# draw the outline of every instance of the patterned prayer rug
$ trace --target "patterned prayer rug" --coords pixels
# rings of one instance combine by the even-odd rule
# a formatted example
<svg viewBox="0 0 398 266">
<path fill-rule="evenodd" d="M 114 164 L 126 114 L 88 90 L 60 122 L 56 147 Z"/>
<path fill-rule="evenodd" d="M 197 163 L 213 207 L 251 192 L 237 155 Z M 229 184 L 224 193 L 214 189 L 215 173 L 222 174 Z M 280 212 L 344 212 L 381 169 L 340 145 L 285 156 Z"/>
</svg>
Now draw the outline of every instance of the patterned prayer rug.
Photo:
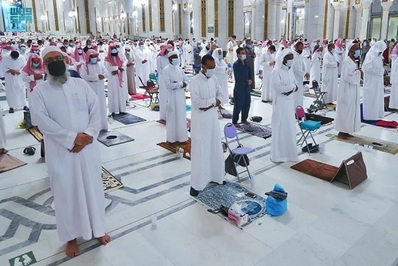
<svg viewBox="0 0 398 266">
<path fill-rule="evenodd" d="M 266 139 L 272 136 L 272 133 L 271 128 L 264 126 L 260 124 L 252 123 L 249 124 L 251 125 L 241 124 L 240 123 L 240 128 L 237 128 L 237 130 L 253 135 L 259 137 Z"/>
<path fill-rule="evenodd" d="M 118 189 L 122 187 L 123 187 L 123 183 L 120 181 L 115 177 L 107 170 L 103 167 L 102 168 L 102 179 L 104 190 L 105 193 L 110 192 Z"/>
<path fill-rule="evenodd" d="M 339 168 L 328 164 L 309 159 L 307 159 L 292 166 L 291 167 L 291 168 L 300 172 L 310 175 L 328 182 L 331 182 L 333 178 L 336 174 Z"/>
<path fill-rule="evenodd" d="M 226 185 L 215 184 L 211 184 L 206 187 L 203 191 L 201 191 L 197 197 L 193 197 L 194 199 L 205 206 L 211 210 L 215 213 L 223 206 L 227 207 L 231 207 L 233 203 L 238 202 L 239 203 L 243 203 L 244 207 L 241 209 L 245 212 L 249 214 L 249 222 L 241 228 L 246 227 L 252 223 L 259 218 L 263 217 L 265 214 L 265 204 L 264 206 L 265 199 L 262 197 L 253 193 L 239 184 L 230 182 L 226 182 Z M 229 219 L 220 213 L 218 213 L 219 216 L 227 220 Z M 251 193 L 253 197 L 249 197 L 247 193 Z"/>
<path fill-rule="evenodd" d="M 352 144 L 357 144 L 362 147 L 371 146 L 376 150 L 392 154 L 394 155 L 398 153 L 398 143 L 395 143 L 378 139 L 357 135 L 353 135 L 355 136 L 350 138 L 344 139 L 338 138 L 337 135 L 331 134 L 327 134 L 326 136 L 331 138 L 331 139 Z"/>
<path fill-rule="evenodd" d="M 132 124 L 140 122 L 146 121 L 146 120 L 140 117 L 127 113 L 125 114 L 116 114 L 113 116 L 114 120 L 115 120 L 126 125 Z"/>
<path fill-rule="evenodd" d="M 261 97 L 261 91 L 255 90 L 253 90 L 250 92 L 251 96 L 260 97 Z"/>
<path fill-rule="evenodd" d="M 183 149 L 184 151 L 183 157 L 189 160 L 190 160 L 191 148 L 191 140 L 189 137 L 188 141 L 182 143 L 178 142 L 173 143 L 167 142 L 163 142 L 156 144 L 163 148 L 168 150 L 173 153 L 176 153 L 177 151 L 177 147 L 179 147 Z"/>
<path fill-rule="evenodd" d="M 120 144 L 129 142 L 134 141 L 134 139 L 119 132 L 115 131 L 101 131 L 98 137 L 98 141 L 100 142 L 108 147 Z"/>
<path fill-rule="evenodd" d="M 6 96 L 0 96 L 0 101 L 5 101 L 6 100 Z"/>
<path fill-rule="evenodd" d="M 34 126 L 27 129 L 27 131 L 39 142 L 41 142 L 43 139 L 43 135 L 38 128 L 39 127 Z"/>
<path fill-rule="evenodd" d="M 0 155 L 0 173 L 2 173 L 25 165 L 28 163 L 26 163 L 7 153 L 8 154 L 4 154 Z"/>
</svg>

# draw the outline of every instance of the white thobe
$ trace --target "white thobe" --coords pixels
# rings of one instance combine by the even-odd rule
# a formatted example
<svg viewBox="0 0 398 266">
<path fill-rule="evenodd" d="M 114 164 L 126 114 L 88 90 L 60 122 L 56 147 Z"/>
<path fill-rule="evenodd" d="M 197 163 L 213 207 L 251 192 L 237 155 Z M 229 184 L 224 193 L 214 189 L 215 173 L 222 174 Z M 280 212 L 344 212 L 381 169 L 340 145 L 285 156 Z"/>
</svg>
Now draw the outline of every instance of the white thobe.
<svg viewBox="0 0 398 266">
<path fill-rule="evenodd" d="M 254 50 L 256 56 L 254 60 L 254 66 L 255 76 L 258 73 L 261 68 L 261 63 L 262 51 L 261 47 L 256 46 L 255 45 Z"/>
<path fill-rule="evenodd" d="M 102 62 L 99 62 L 95 64 L 85 63 L 88 65 L 83 65 L 81 69 L 81 76 L 90 86 L 97 96 L 100 110 L 101 124 L 101 130 L 108 130 L 107 111 L 105 89 L 104 79 L 102 80 L 99 79 L 98 75 L 101 74 L 105 76 L 105 78 L 109 78 L 109 73 L 106 69 Z M 88 67 L 88 72 L 87 70 Z"/>
<path fill-rule="evenodd" d="M 363 96 L 363 120 L 379 120 L 384 118 L 384 79 L 383 77 L 384 73 L 384 69 L 383 65 L 382 56 L 376 56 L 372 61 L 367 64 L 363 64 L 364 80 L 363 87 L 364 91 Z"/>
<path fill-rule="evenodd" d="M 6 147 L 6 136 L 5 125 L 2 114 L 0 112 L 0 149 L 2 149 Z"/>
<path fill-rule="evenodd" d="M 84 80 L 76 78 L 69 78 L 65 84 L 55 84 L 48 80 L 36 86 L 31 98 L 31 115 L 43 134 L 45 143 L 46 162 L 50 179 L 50 184 L 54 199 L 57 230 L 60 241 L 65 242 L 81 237 L 88 240 L 94 237 L 98 238 L 104 235 L 105 201 L 101 173 L 101 163 L 100 152 L 97 139 L 100 128 L 100 111 L 96 95 Z M 93 143 L 88 145 L 78 153 L 69 152 L 73 147 L 78 132 L 83 132 L 93 137 Z"/>
<path fill-rule="evenodd" d="M 337 97 L 338 83 L 338 70 L 337 61 L 333 54 L 329 52 L 326 52 L 323 58 L 322 78 L 322 82 L 321 91 L 323 92 L 327 92 L 324 96 L 325 102 L 327 103 L 331 103 L 335 101 L 336 101 Z"/>
<path fill-rule="evenodd" d="M 36 81 L 36 86 L 44 81 L 44 76 L 43 74 L 43 79 L 39 80 L 35 80 L 34 75 L 30 75 L 24 71 L 21 71 L 22 78 L 25 83 L 26 89 L 27 89 L 27 93 L 28 103 L 31 95 L 33 91 L 33 88 L 31 92 L 30 86 L 30 82 L 32 81 Z M 41 74 L 41 71 L 38 69 L 33 69 L 36 74 Z"/>
<path fill-rule="evenodd" d="M 16 70 L 22 73 L 22 68 L 25 66 L 26 62 L 25 58 L 19 57 L 15 60 L 8 55 L 3 58 L 2 68 L 5 78 L 5 85 L 7 102 L 10 108 L 14 108 L 14 109 L 22 107 L 26 105 L 25 95 L 26 91 L 26 87 L 21 75 L 12 75 L 9 73 L 5 73 L 11 69 Z"/>
<path fill-rule="evenodd" d="M 345 133 L 352 133 L 357 132 L 361 129 L 360 106 L 360 94 L 359 90 L 360 84 L 360 77 L 361 75 L 359 70 L 357 70 L 357 64 L 351 58 L 347 57 L 343 62 L 340 83 L 338 91 L 337 105 L 336 110 L 336 116 L 335 120 L 334 127 L 337 131 Z"/>
<path fill-rule="evenodd" d="M 391 76 L 391 85 L 392 83 L 391 90 L 389 105 L 389 108 L 396 109 L 398 109 L 398 64 L 397 57 L 395 57 L 393 63 L 392 61 Z"/>
<path fill-rule="evenodd" d="M 335 47 L 334 56 L 339 64 L 338 69 L 338 75 L 341 75 L 342 67 L 342 63 L 344 59 L 344 50 L 343 48 Z"/>
<path fill-rule="evenodd" d="M 130 53 L 126 53 L 125 55 L 127 62 L 127 63 L 131 63 L 134 64 L 126 68 L 127 83 L 128 93 L 129 95 L 133 95 L 136 94 L 136 89 L 135 70 L 135 59 L 132 52 L 128 52 Z"/>
<path fill-rule="evenodd" d="M 271 154 L 271 161 L 276 162 L 297 161 L 298 159 L 296 139 L 296 127 L 295 111 L 296 107 L 294 94 L 299 92 L 293 92 L 288 96 L 281 94 L 290 91 L 297 85 L 295 77 L 292 69 L 288 69 L 285 65 L 280 68 L 273 69 L 272 76 L 271 87 L 272 87 L 274 99 L 273 100 L 272 123 Z"/>
<path fill-rule="evenodd" d="M 163 69 L 163 75 L 165 84 L 168 91 L 167 97 L 166 114 L 166 140 L 171 143 L 176 142 L 184 142 L 188 140 L 187 128 L 186 115 L 186 103 L 185 92 L 183 86 L 183 82 L 187 82 L 187 79 L 181 67 L 170 64 Z"/>
<path fill-rule="evenodd" d="M 218 119 L 217 108 L 211 108 L 207 111 L 203 111 L 198 108 L 206 108 L 216 103 L 216 99 L 220 99 L 224 98 L 223 91 L 219 85 L 217 79 L 214 77 L 208 79 L 203 73 L 200 73 L 191 79 L 189 89 L 191 97 L 192 108 L 191 119 L 191 187 L 199 191 L 203 190 L 209 182 L 214 182 L 222 184 L 224 179 L 225 174 L 224 157 L 221 144 L 221 138 L 220 127 Z"/>
<path fill-rule="evenodd" d="M 298 86 L 298 90 L 297 92 L 293 94 L 295 99 L 295 106 L 303 106 L 303 101 L 304 85 L 303 87 L 304 76 L 306 73 L 306 67 L 304 63 L 304 59 L 302 55 L 293 50 L 293 52 L 292 50 L 294 56 L 292 69 L 295 77 L 297 86 Z"/>
<path fill-rule="evenodd" d="M 311 61 L 311 55 L 309 50 L 308 49 L 304 49 L 302 54 L 301 56 L 303 57 L 303 61 L 305 68 L 305 73 L 310 73 Z M 304 79 L 302 80 L 309 81 L 309 80 L 304 77 Z"/>
<path fill-rule="evenodd" d="M 120 84 L 118 75 L 112 75 L 112 72 L 118 70 L 118 66 L 114 66 L 105 60 L 105 67 L 109 73 L 108 82 L 108 107 L 110 113 L 122 112 L 126 112 L 126 107 L 127 93 L 128 95 L 127 88 L 126 75 L 126 71 L 121 72 L 123 73 L 123 80 L 122 84 Z M 125 60 L 122 66 L 125 71 L 126 69 L 127 60 Z"/>
<path fill-rule="evenodd" d="M 163 69 L 170 64 L 166 54 L 163 56 L 158 56 L 157 59 L 158 82 L 159 92 L 159 116 L 160 120 L 166 120 L 166 106 L 168 95 L 167 97 L 168 93 L 167 87 L 164 80 L 163 73 Z"/>
<path fill-rule="evenodd" d="M 237 43 L 234 41 L 229 41 L 227 44 L 226 49 L 227 53 L 226 56 L 228 60 L 228 63 L 232 65 L 235 61 L 234 57 L 235 53 L 234 47 L 235 48 L 237 48 Z"/>
<path fill-rule="evenodd" d="M 193 65 L 194 60 L 193 53 L 193 48 L 191 44 L 185 44 L 184 46 L 185 62 L 188 65 Z"/>
<path fill-rule="evenodd" d="M 262 67 L 263 71 L 263 78 L 262 93 L 261 98 L 262 96 L 262 101 L 272 101 L 273 97 L 272 98 L 271 80 L 272 76 L 271 76 L 274 66 L 269 64 L 274 61 L 275 61 L 275 53 L 273 54 L 266 52 L 266 53 L 262 55 L 261 62 Z"/>
<path fill-rule="evenodd" d="M 215 76 L 221 89 L 222 93 L 221 92 L 222 97 L 218 99 L 220 100 L 222 104 L 227 104 L 229 101 L 228 81 L 227 72 L 226 74 L 227 66 L 224 61 L 223 63 L 220 63 L 216 64 L 215 71 Z M 214 59 L 219 61 L 221 60 L 219 59 Z"/>
<path fill-rule="evenodd" d="M 150 70 L 150 57 L 149 50 L 144 48 L 142 51 L 140 48 L 136 48 L 138 49 L 134 49 L 135 60 L 136 64 L 136 70 L 137 80 L 135 81 L 139 82 L 138 77 L 140 77 L 144 83 L 145 85 L 149 78 Z M 145 63 L 141 63 L 145 60 L 147 60 L 147 62 Z"/>
<path fill-rule="evenodd" d="M 310 81 L 316 80 L 318 83 L 319 84 L 320 84 L 321 78 L 321 71 L 322 57 L 322 53 L 320 52 L 314 52 L 312 56 L 310 71 Z"/>
</svg>

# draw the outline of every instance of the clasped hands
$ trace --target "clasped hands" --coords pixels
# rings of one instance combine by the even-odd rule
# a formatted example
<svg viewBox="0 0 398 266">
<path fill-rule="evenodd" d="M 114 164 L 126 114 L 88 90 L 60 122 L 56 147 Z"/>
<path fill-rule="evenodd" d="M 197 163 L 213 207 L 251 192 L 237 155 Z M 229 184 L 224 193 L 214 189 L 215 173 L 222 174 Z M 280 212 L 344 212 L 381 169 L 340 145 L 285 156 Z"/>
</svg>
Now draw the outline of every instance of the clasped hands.
<svg viewBox="0 0 398 266">
<path fill-rule="evenodd" d="M 74 143 L 74 147 L 70 150 L 69 151 L 73 153 L 79 153 L 86 146 L 92 143 L 93 141 L 93 137 L 84 133 L 78 133 L 75 139 Z"/>
<path fill-rule="evenodd" d="M 18 70 L 10 69 L 6 72 L 9 73 L 14 76 L 15 75 L 20 75 L 20 72 Z"/>
<path fill-rule="evenodd" d="M 297 91 L 298 89 L 297 85 L 293 84 L 291 84 L 292 90 L 288 92 L 282 93 L 283 95 L 288 96 L 292 93 Z"/>
<path fill-rule="evenodd" d="M 217 107 L 221 105 L 221 103 L 219 99 L 216 99 L 216 103 L 214 106 L 214 104 L 208 107 L 204 108 L 199 108 L 199 110 L 204 111 L 206 111 L 214 107 Z"/>
</svg>

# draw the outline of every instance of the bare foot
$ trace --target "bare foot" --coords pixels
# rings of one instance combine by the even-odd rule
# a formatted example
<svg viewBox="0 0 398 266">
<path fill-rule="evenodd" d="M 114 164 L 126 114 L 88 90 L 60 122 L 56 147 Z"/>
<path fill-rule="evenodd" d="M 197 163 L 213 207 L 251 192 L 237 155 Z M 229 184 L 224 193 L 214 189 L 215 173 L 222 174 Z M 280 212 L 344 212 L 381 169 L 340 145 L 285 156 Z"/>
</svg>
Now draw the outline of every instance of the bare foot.
<svg viewBox="0 0 398 266">
<path fill-rule="evenodd" d="M 74 257 L 78 255 L 79 253 L 78 245 L 77 244 L 77 240 L 75 239 L 67 242 L 65 251 L 66 255 L 70 257 Z"/>
<path fill-rule="evenodd" d="M 240 124 L 236 123 L 238 124 L 234 124 L 234 125 L 236 128 L 240 128 L 241 127 Z"/>
<path fill-rule="evenodd" d="M 103 245 L 107 245 L 111 240 L 111 237 L 107 234 L 106 234 L 103 236 L 96 239 Z"/>
<path fill-rule="evenodd" d="M 1 149 L 0 150 L 0 155 L 7 154 L 8 152 L 9 151 L 3 148 Z"/>
<path fill-rule="evenodd" d="M 347 139 L 348 138 L 347 133 L 339 132 L 337 136 L 338 138 L 343 139 Z"/>
</svg>

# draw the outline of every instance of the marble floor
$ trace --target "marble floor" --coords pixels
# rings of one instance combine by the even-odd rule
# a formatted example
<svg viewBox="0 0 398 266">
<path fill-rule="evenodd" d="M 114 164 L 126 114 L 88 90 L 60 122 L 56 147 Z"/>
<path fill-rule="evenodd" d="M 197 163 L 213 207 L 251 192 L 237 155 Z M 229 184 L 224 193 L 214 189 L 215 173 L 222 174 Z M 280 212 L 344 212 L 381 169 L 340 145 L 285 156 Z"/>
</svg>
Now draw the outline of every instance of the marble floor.
<svg viewBox="0 0 398 266">
<path fill-rule="evenodd" d="M 81 253 L 78 257 L 70 259 L 65 256 L 63 243 L 59 242 L 56 234 L 53 204 L 46 167 L 38 152 L 32 157 L 23 155 L 23 149 L 30 145 L 40 148 L 38 142 L 25 130 L 16 128 L 23 116 L 22 110 L 11 114 L 4 112 L 9 153 L 28 163 L 26 166 L 0 174 L 0 265 L 10 265 L 9 260 L 32 250 L 37 261 L 36 265 L 184 265 L 346 265 L 350 266 L 383 265 L 398 265 L 398 156 L 378 151 L 362 152 L 368 173 L 368 179 L 352 190 L 338 183 L 329 183 L 290 169 L 291 163 L 275 164 L 270 161 L 270 141 L 244 133 L 240 137 L 244 145 L 256 149 L 250 155 L 250 169 L 254 176 L 253 183 L 246 179 L 241 184 L 261 195 L 279 182 L 288 192 L 288 211 L 280 217 L 264 216 L 248 228 L 241 230 L 208 211 L 189 196 L 190 160 L 180 159 L 155 144 L 165 140 L 165 127 L 156 122 L 159 114 L 146 108 L 143 101 L 135 101 L 136 107 L 129 107 L 128 112 L 146 119 L 147 121 L 127 126 L 115 121 L 109 127 L 131 137 L 136 141 L 110 147 L 101 144 L 103 166 L 124 183 L 123 188 L 106 194 L 106 228 L 113 240 L 107 247 L 100 246 L 96 241 L 79 241 Z M 337 166 L 344 160 L 357 152 L 355 145 L 329 139 L 327 135 L 337 133 L 331 124 L 322 128 L 314 134 L 317 142 L 325 144 L 325 154 L 306 154 L 298 147 L 300 161 L 309 158 Z M 364 124 L 359 134 L 398 143 L 398 131 Z M 263 116 L 262 124 L 270 125 L 273 106 L 263 102 L 257 97 L 253 97 L 250 114 Z M 388 120 L 398 120 L 398 114 L 386 113 Z M 314 99 L 305 97 L 305 107 L 309 106 Z M 220 129 L 230 120 L 220 119 Z M 8 110 L 6 102 L 0 101 L 1 108 Z M 336 114 L 331 111 L 326 115 L 332 117 Z M 226 175 L 227 180 L 235 180 L 232 176 Z"/>
</svg>

